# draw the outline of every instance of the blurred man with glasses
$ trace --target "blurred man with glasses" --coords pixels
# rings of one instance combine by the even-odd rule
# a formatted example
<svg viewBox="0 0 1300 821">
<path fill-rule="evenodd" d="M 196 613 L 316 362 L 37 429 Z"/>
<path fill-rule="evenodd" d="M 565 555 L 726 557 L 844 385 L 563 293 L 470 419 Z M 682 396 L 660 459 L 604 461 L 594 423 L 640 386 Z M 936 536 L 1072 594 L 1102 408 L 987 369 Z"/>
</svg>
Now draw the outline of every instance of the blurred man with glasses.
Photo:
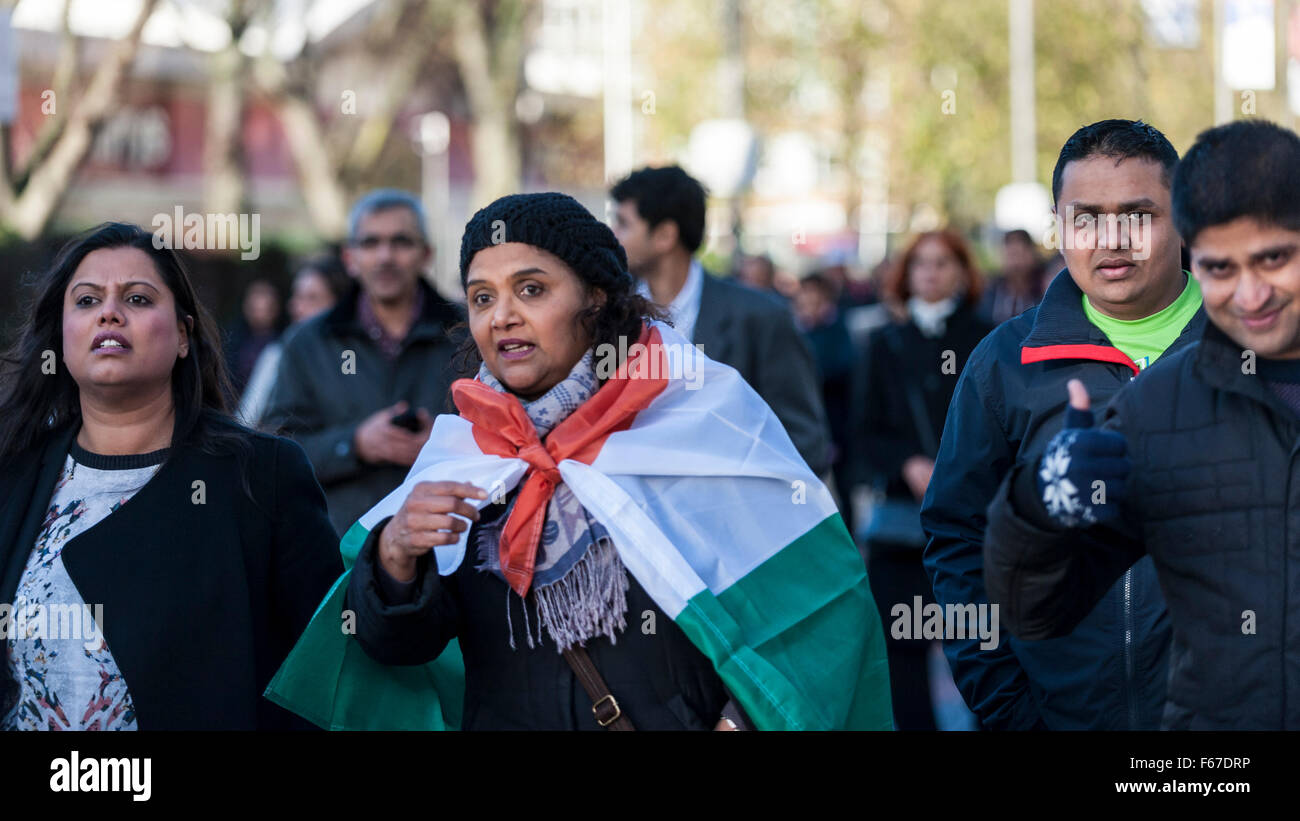
<svg viewBox="0 0 1300 821">
<path fill-rule="evenodd" d="M 416 196 L 400 190 L 380 189 L 364 195 L 352 208 L 343 260 L 355 286 L 330 311 L 299 326 L 287 340 L 263 423 L 304 446 L 327 496 L 331 518 L 340 534 L 402 480 L 428 437 L 433 417 L 447 409 L 456 346 L 447 331 L 463 319 L 460 308 L 439 296 L 423 277 L 432 257 L 423 207 Z"/>
</svg>

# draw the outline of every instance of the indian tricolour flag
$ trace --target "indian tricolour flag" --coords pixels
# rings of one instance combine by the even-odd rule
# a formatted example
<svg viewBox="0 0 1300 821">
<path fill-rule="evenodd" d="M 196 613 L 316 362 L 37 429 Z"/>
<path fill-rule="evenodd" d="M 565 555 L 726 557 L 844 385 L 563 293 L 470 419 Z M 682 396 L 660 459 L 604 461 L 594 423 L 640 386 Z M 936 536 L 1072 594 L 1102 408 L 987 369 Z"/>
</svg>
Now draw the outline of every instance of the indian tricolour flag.
<svg viewBox="0 0 1300 821">
<path fill-rule="evenodd" d="M 563 480 L 591 514 L 606 527 L 625 566 L 658 605 L 711 661 L 728 689 L 760 729 L 890 729 L 892 725 L 887 664 L 882 629 L 861 558 L 826 487 L 805 465 L 775 415 L 734 369 L 712 361 L 666 324 L 656 323 L 650 331 L 664 354 L 647 358 L 640 374 L 665 378 L 664 387 L 626 428 L 609 434 L 589 462 L 566 458 L 557 464 Z M 327 728 L 440 728 L 457 726 L 463 695 L 457 647 L 424 668 L 387 667 L 369 659 L 348 635 L 343 603 L 346 573 L 329 595 L 267 691 L 269 698 Z M 417 482 L 450 480 L 474 483 L 499 499 L 519 484 L 529 467 L 522 459 L 485 453 L 476 442 L 472 423 L 459 415 L 438 416 L 430 438 L 404 482 L 353 525 L 340 544 L 348 567 L 373 527 L 396 512 Z M 466 559 L 468 530 L 458 543 L 435 548 L 439 573 L 449 575 Z"/>
</svg>

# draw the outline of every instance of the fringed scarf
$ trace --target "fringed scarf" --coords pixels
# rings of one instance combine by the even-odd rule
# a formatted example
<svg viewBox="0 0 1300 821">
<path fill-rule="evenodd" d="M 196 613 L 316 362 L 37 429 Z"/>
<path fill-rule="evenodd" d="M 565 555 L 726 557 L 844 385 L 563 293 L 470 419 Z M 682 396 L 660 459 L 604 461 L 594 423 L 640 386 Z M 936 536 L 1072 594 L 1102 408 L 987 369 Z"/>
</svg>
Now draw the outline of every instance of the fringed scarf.
<svg viewBox="0 0 1300 821">
<path fill-rule="evenodd" d="M 522 602 L 528 646 L 532 648 L 541 643 L 543 630 L 552 638 L 559 652 L 601 635 L 616 643 L 618 633 L 626 628 L 626 592 L 629 586 L 626 571 L 604 526 L 589 515 L 566 485 L 560 482 L 548 504 L 531 585 L 538 616 L 536 639 L 528 623 L 527 601 Z M 536 400 L 521 403 L 538 436 L 543 441 L 550 431 L 590 398 L 599 386 L 590 349 L 565 378 Z M 478 569 L 488 571 L 506 581 L 500 565 L 499 547 L 502 531 L 518 499 L 517 495 L 499 518 L 478 528 L 475 545 L 479 560 Z M 507 389 L 482 365 L 477 379 L 500 393 Z M 512 589 L 507 582 L 507 616 L 512 650 L 515 644 L 510 612 Z"/>
</svg>

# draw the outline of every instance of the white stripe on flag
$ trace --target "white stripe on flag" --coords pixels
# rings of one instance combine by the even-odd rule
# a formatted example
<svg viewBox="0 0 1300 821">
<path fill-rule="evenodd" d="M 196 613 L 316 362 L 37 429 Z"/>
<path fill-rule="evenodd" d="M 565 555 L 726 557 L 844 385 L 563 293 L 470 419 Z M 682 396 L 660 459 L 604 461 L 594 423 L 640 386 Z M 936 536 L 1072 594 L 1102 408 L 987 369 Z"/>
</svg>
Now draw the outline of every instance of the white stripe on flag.
<svg viewBox="0 0 1300 821">
<path fill-rule="evenodd" d="M 658 326 L 665 344 L 686 346 L 685 362 L 699 381 L 673 378 L 628 429 L 610 435 L 591 467 L 616 483 L 639 509 L 648 513 L 663 537 L 680 553 L 712 592 L 720 593 L 838 510 L 829 491 L 806 465 L 771 409 L 733 368 L 708 359 L 668 326 Z"/>
<path fill-rule="evenodd" d="M 420 471 L 413 470 L 402 484 L 390 493 L 358 521 L 369 531 L 381 520 L 396 513 L 419 482 L 453 481 L 473 484 L 488 492 L 488 499 L 466 499 L 470 505 L 480 510 L 493 503 L 493 495 L 500 499 L 517 485 L 528 466 L 524 460 L 480 453 L 476 456 L 449 459 L 444 461 L 427 461 Z M 440 575 L 449 575 L 459 567 L 466 553 L 469 533 L 468 529 L 461 532 L 455 544 L 434 546 L 434 550 Z"/>
<path fill-rule="evenodd" d="M 705 589 L 704 583 L 647 515 L 618 484 L 592 467 L 573 460 L 564 460 L 558 465 L 562 478 L 580 502 L 608 531 L 623 563 L 665 614 L 675 620 L 689 599 Z"/>
</svg>

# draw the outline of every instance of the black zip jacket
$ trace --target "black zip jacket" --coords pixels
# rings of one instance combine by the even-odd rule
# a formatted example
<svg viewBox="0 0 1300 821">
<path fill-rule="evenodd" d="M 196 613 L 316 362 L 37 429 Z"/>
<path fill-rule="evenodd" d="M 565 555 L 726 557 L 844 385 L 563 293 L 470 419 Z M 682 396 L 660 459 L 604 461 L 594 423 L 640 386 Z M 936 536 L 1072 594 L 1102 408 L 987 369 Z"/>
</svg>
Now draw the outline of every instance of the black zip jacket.
<svg viewBox="0 0 1300 821">
<path fill-rule="evenodd" d="M 1300 420 L 1246 363 L 1242 348 L 1208 323 L 1200 344 L 1157 361 L 1150 371 L 1116 396 L 1106 410 L 1104 428 L 1124 433 L 1132 465 L 1119 525 L 1064 531 L 1042 511 L 1030 462 L 1017 466 L 1004 482 L 989 512 L 986 570 L 991 598 L 1002 603 L 1003 623 L 1024 639 L 1046 639 L 1069 632 L 1102 594 L 1132 563 L 1153 561 L 1167 599 L 1172 628 L 1168 693 L 1163 719 L 1165 729 L 1220 730 L 1300 729 L 1300 590 Z"/>
<path fill-rule="evenodd" d="M 976 348 L 961 375 L 947 418 L 933 477 L 922 506 L 922 524 L 930 539 L 923 558 L 939 605 L 988 603 L 983 574 L 986 510 L 1003 478 L 1018 461 L 1034 460 L 1060 428 L 1067 403 L 1066 381 L 1075 377 L 1084 382 L 1096 408 L 1103 408 L 1112 396 L 1138 375 L 1138 367 L 1085 317 L 1081 292 L 1066 270 L 1054 279 L 1039 305 L 1000 325 Z M 1158 727 L 1164 703 L 1170 624 L 1152 564 L 1148 558 L 1121 575 L 1069 635 L 1042 641 L 1027 641 L 1004 635 L 996 648 L 981 651 L 978 639 L 946 641 L 944 647 L 960 692 L 986 728 L 995 729 L 1151 729 Z M 1200 310 L 1160 359 L 1193 344 L 1205 323 Z"/>
<path fill-rule="evenodd" d="M 389 361 L 365 332 L 356 316 L 360 289 L 356 287 L 331 310 L 288 332 L 274 384 L 263 419 L 265 429 L 296 440 L 305 450 L 328 500 L 330 519 L 341 534 L 403 480 L 410 466 L 363 463 L 355 453 L 354 438 L 358 425 L 374 412 L 404 399 L 414 408 L 424 407 L 432 417 L 451 410 L 449 388 L 456 375 L 453 362 L 456 347 L 447 330 L 465 319 L 460 309 L 437 294 L 422 278 L 417 284 L 424 294 L 423 312 L 406 335 L 396 360 Z"/>
</svg>

